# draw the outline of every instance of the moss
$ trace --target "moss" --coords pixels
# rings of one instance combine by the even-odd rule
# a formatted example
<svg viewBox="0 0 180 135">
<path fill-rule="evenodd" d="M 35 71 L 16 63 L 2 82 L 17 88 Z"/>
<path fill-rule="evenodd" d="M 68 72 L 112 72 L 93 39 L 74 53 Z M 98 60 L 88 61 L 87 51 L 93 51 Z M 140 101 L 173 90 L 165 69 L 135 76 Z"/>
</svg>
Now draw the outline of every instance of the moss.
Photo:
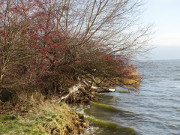
<svg viewBox="0 0 180 135">
<path fill-rule="evenodd" d="M 130 91 L 126 90 L 116 90 L 120 93 L 130 93 Z"/>
<path fill-rule="evenodd" d="M 92 122 L 96 125 L 100 127 L 104 127 L 109 129 L 110 130 L 115 131 L 113 132 L 117 132 L 122 135 L 124 134 L 133 135 L 137 135 L 137 133 L 134 129 L 126 127 L 120 126 L 114 123 L 108 122 L 103 120 L 97 119 L 96 118 L 91 116 L 87 116 L 86 119 L 90 121 L 91 122 Z"/>
<path fill-rule="evenodd" d="M 114 112 L 118 112 L 121 111 L 115 108 L 110 105 L 103 104 L 90 101 L 90 104 L 96 106 L 96 107 L 104 109 L 110 111 Z"/>
</svg>

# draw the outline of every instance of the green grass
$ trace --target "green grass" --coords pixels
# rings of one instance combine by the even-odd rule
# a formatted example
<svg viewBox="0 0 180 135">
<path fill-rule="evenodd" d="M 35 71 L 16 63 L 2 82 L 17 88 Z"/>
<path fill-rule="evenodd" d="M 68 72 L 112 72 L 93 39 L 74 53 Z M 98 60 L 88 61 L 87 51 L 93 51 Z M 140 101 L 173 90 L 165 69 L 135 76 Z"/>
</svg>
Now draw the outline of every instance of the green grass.
<svg viewBox="0 0 180 135">
<path fill-rule="evenodd" d="M 48 102 L 42 104 L 35 108 L 31 108 L 34 110 L 31 110 L 27 113 L 17 113 L 17 112 L 13 114 L 1 114 L 0 117 L 0 135 L 42 135 L 57 134 L 64 135 L 72 133 L 76 133 L 80 131 L 79 130 L 77 124 L 82 124 L 77 114 L 70 109 L 66 104 L 59 104 Z M 76 124 L 74 123 L 77 122 Z"/>
<path fill-rule="evenodd" d="M 42 134 L 46 134 L 46 132 L 41 129 L 39 125 L 41 124 L 40 121 L 36 121 L 38 118 L 39 117 L 34 114 L 29 115 L 19 114 L 11 115 L 13 114 L 1 114 L 0 117 L 0 134 L 11 134 L 15 135 L 24 134 L 28 135 L 33 134 L 38 135 Z"/>
</svg>

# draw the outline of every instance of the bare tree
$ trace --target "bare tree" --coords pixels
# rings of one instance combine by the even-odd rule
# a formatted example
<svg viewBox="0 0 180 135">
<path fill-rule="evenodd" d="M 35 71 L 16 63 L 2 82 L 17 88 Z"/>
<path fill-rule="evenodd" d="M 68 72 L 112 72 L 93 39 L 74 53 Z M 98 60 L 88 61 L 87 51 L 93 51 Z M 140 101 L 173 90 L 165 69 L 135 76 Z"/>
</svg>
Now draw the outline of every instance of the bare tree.
<svg viewBox="0 0 180 135">
<path fill-rule="evenodd" d="M 13 86 L 11 82 L 16 81 L 13 79 L 17 78 L 16 79 L 18 78 L 16 72 L 17 71 L 16 66 L 19 65 L 19 66 L 25 64 L 27 59 L 32 56 L 32 51 L 34 50 L 28 50 L 27 45 L 26 47 L 27 41 L 28 41 L 23 32 L 24 30 L 28 28 L 30 24 L 28 23 L 27 14 L 24 13 L 22 16 L 20 9 L 21 8 L 17 9 L 19 3 L 15 0 L 5 0 L 0 3 L 0 86 L 2 82 L 4 82 Z M 8 81 L 3 79 L 7 79 L 8 76 Z"/>
<path fill-rule="evenodd" d="M 144 27 L 138 20 L 142 4 L 142 0 L 3 0 L 0 4 L 0 78 L 0 82 L 2 82 L 5 76 L 9 74 L 9 70 L 13 68 L 15 63 L 23 63 L 19 61 L 21 60 L 27 63 L 26 58 L 33 57 L 37 63 L 38 62 L 47 66 L 42 71 L 56 68 L 54 68 L 57 62 L 60 66 L 67 64 L 75 63 L 80 55 L 92 51 L 114 55 L 122 55 L 126 58 L 145 51 L 150 32 L 150 27 Z M 41 69 L 38 67 L 40 72 Z"/>
<path fill-rule="evenodd" d="M 79 1 L 69 0 L 65 0 L 63 4 L 64 4 L 64 8 L 62 8 L 61 14 L 59 22 L 62 26 L 66 26 L 65 31 L 71 35 L 71 42 L 74 38 L 76 41 L 70 44 L 74 47 L 81 46 L 85 46 L 89 40 L 93 40 L 104 48 L 111 48 L 111 51 L 108 53 L 115 54 L 120 53 L 124 55 L 130 55 L 144 52 L 146 48 L 147 42 L 149 40 L 150 30 L 151 28 L 148 26 L 142 26 L 142 24 L 138 21 L 140 12 L 143 2 L 140 0 L 83 0 Z M 63 25 L 64 22 L 67 25 Z M 76 39 L 78 39 L 78 43 L 77 41 Z"/>
</svg>

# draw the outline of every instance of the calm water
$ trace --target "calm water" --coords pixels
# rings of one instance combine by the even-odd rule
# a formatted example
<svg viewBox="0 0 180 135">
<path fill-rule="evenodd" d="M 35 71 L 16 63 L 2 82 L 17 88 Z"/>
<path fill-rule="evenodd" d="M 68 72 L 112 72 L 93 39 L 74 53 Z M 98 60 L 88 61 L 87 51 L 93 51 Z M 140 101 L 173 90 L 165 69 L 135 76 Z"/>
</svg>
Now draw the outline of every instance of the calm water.
<svg viewBox="0 0 180 135">
<path fill-rule="evenodd" d="M 129 127 L 137 131 L 139 135 L 156 135 L 154 134 L 163 135 L 180 135 L 180 60 L 171 60 L 167 61 L 150 61 L 142 64 L 144 68 L 139 68 L 144 76 L 142 86 L 139 93 L 120 93 L 116 92 L 114 93 L 110 93 L 102 95 L 103 100 L 100 102 L 106 104 L 111 105 L 120 110 L 120 112 L 113 112 L 101 109 L 97 107 L 91 105 L 84 107 L 83 106 L 85 114 L 93 116 L 99 119 L 104 120 L 115 123 L 122 126 Z M 84 134 L 91 135 L 91 134 L 98 135 L 109 135 L 114 134 L 121 135 L 121 132 L 115 132 L 111 130 L 93 125 L 91 129 L 90 129 Z"/>
</svg>

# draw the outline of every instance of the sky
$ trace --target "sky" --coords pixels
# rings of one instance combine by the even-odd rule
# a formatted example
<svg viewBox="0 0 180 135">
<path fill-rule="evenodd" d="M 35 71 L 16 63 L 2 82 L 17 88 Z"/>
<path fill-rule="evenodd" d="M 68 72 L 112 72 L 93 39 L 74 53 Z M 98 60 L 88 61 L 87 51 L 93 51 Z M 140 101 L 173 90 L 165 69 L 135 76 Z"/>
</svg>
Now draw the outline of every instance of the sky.
<svg viewBox="0 0 180 135">
<path fill-rule="evenodd" d="M 180 59 L 180 0 L 145 0 L 143 19 L 143 21 L 147 24 L 153 24 L 153 30 L 154 34 L 150 43 L 152 45 L 156 48 L 150 52 L 149 57 L 149 59 Z"/>
</svg>

